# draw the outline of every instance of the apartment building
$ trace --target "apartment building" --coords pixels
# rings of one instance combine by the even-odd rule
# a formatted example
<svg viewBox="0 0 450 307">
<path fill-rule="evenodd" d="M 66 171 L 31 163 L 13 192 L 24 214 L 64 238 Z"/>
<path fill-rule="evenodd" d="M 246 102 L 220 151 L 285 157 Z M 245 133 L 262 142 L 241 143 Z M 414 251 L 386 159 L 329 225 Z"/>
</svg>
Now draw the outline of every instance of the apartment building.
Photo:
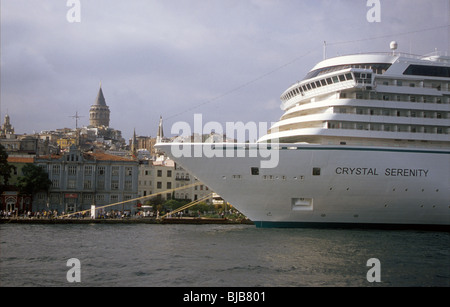
<svg viewBox="0 0 450 307">
<path fill-rule="evenodd" d="M 89 209 L 94 205 L 101 207 L 124 201 L 131 201 L 124 204 L 105 208 L 106 211 L 113 210 L 135 210 L 136 202 L 132 200 L 138 197 L 138 161 L 99 152 L 82 153 L 77 147 L 73 146 L 63 155 L 56 155 L 37 157 L 35 163 L 48 172 L 52 185 L 48 193 L 38 193 L 33 200 L 33 210 L 58 210 L 58 212 L 76 212 Z"/>
<path fill-rule="evenodd" d="M 193 176 L 172 160 L 163 158 L 161 158 L 155 161 L 150 160 L 140 161 L 139 169 L 138 190 L 139 197 L 142 197 L 155 194 L 163 201 L 170 199 L 196 200 L 204 197 L 212 193 L 212 192 L 205 184 L 201 183 Z M 192 185 L 195 183 L 199 183 L 199 185 L 173 191 L 170 190 Z M 210 202 L 213 198 L 210 198 L 206 201 Z"/>
</svg>

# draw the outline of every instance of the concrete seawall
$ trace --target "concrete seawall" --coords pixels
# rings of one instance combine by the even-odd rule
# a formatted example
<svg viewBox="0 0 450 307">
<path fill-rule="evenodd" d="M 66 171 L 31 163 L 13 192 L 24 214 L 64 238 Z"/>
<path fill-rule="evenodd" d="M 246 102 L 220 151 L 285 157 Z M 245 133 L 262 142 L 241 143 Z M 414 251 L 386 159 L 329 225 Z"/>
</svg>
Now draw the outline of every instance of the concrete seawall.
<svg viewBox="0 0 450 307">
<path fill-rule="evenodd" d="M 151 218 L 127 218 L 109 219 L 71 218 L 56 219 L 38 218 L 7 218 L 3 219 L 0 219 L 0 224 L 5 224 L 9 223 L 18 224 L 244 224 L 253 225 L 253 222 L 246 220 L 234 220 L 214 218 L 168 218 L 159 220 Z"/>
</svg>

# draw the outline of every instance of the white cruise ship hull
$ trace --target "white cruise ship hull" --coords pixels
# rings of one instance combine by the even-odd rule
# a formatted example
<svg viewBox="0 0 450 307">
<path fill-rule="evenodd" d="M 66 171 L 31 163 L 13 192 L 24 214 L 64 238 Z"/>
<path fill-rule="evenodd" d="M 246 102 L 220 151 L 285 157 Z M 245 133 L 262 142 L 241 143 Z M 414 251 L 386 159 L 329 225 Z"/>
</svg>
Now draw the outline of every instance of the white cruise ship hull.
<svg viewBox="0 0 450 307">
<path fill-rule="evenodd" d="M 285 144 L 271 145 L 269 152 L 253 152 L 248 148 L 259 145 L 239 144 L 194 144 L 161 143 L 156 146 L 203 182 L 251 220 L 259 227 L 349 226 L 359 226 L 442 227 L 447 228 L 450 223 L 450 194 L 449 187 L 450 161 L 449 150 L 436 150 L 366 147 Z M 270 159 L 274 167 L 268 168 L 261 166 Z M 182 147 L 184 154 L 179 154 Z"/>
</svg>

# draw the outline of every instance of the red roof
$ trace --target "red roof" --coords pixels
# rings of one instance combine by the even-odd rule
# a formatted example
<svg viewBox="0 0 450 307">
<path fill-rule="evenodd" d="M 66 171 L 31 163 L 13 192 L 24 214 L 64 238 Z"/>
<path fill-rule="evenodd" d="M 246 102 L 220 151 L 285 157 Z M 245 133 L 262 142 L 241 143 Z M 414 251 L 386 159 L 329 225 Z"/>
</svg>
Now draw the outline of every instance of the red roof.
<svg viewBox="0 0 450 307">
<path fill-rule="evenodd" d="M 34 163 L 34 158 L 32 157 L 8 157 L 7 161 L 9 162 L 7 163 Z"/>
</svg>

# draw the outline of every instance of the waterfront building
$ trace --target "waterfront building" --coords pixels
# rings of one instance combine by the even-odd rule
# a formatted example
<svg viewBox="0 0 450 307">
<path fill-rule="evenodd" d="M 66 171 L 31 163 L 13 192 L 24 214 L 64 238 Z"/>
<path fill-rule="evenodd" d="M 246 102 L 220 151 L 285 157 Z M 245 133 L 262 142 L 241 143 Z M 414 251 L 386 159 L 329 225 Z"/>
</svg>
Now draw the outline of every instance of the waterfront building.
<svg viewBox="0 0 450 307">
<path fill-rule="evenodd" d="M 11 176 L 8 182 L 8 185 L 5 186 L 0 196 L 0 210 L 11 212 L 17 211 L 20 214 L 32 210 L 32 195 L 21 195 L 17 186 L 19 177 L 23 176 L 22 170 L 25 165 L 34 163 L 34 157 L 8 157 L 8 164 L 15 166 L 11 172 Z"/>
<path fill-rule="evenodd" d="M 138 190 L 138 165 L 137 161 L 100 152 L 82 152 L 73 145 L 69 151 L 62 155 L 45 156 L 36 158 L 36 164 L 48 172 L 52 185 L 48 193 L 38 193 L 33 201 L 33 210 L 56 210 L 67 213 L 90 209 L 92 204 L 100 207 L 137 198 Z M 134 210 L 136 203 L 132 201 L 121 205 L 105 208 L 105 211 L 114 210 Z"/>
<path fill-rule="evenodd" d="M 171 199 L 188 200 L 195 200 L 200 199 L 212 193 L 212 191 L 204 184 L 200 184 L 196 186 L 171 192 L 169 190 L 198 183 L 197 179 L 172 160 L 160 156 L 157 161 L 147 160 L 141 160 L 139 166 L 139 181 L 138 188 L 139 197 L 160 193 L 157 198 L 163 201 Z M 207 202 L 212 202 L 212 197 L 207 200 Z M 168 191 L 167 193 L 163 191 Z"/>
</svg>

